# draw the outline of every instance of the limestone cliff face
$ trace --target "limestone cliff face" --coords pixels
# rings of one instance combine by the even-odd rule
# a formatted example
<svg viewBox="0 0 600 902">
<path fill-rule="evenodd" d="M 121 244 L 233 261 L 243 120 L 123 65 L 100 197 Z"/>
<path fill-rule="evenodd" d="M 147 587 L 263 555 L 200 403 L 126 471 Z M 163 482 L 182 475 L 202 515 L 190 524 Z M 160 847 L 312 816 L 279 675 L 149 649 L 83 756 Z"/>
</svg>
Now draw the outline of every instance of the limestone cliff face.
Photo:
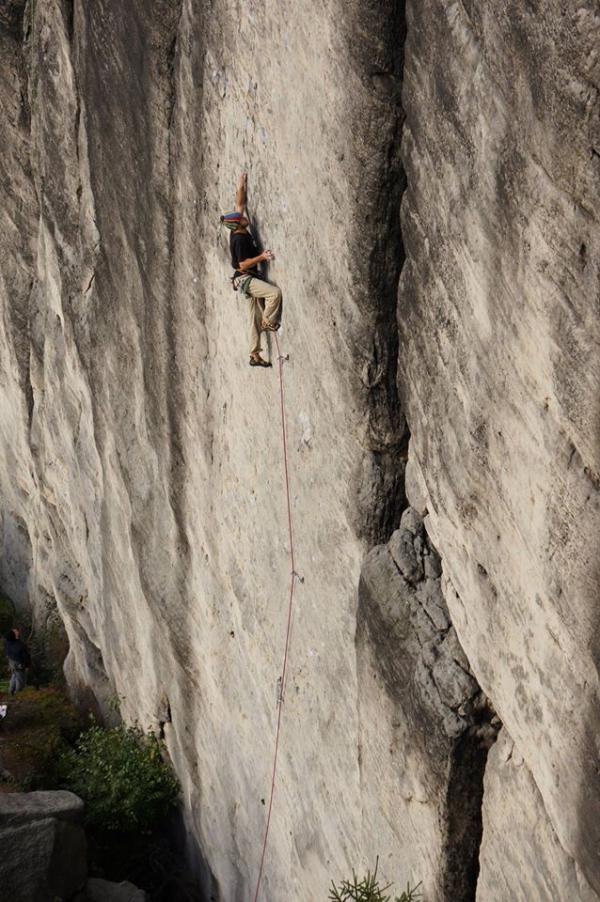
<svg viewBox="0 0 600 902">
<path fill-rule="evenodd" d="M 0 232 L 1 586 L 21 604 L 32 603 L 40 620 L 57 606 L 71 640 L 68 673 L 73 692 L 124 696 L 123 714 L 160 728 L 183 785 L 190 844 L 201 850 L 207 894 L 227 901 L 253 898 L 269 792 L 290 565 L 277 373 L 247 367 L 245 306 L 228 285 L 228 248 L 217 217 L 232 206 L 237 174 L 248 169 L 252 220 L 260 238 L 277 253 L 268 275 L 284 289 L 283 353 L 296 568 L 305 581 L 297 587 L 274 811 L 261 898 L 322 900 L 330 882 L 379 859 L 386 878 L 423 880 L 428 902 L 549 897 L 568 886 L 586 902 L 600 893 L 595 549 L 598 530 L 597 93 L 598 22 L 590 6 L 433 2 L 247 2 L 243 7 L 220 0 L 49 0 L 0 2 L 3 226 Z"/>
<path fill-rule="evenodd" d="M 450 616 L 477 680 L 494 705 L 539 791 L 544 809 L 564 851 L 577 863 L 596 892 L 600 891 L 598 739 L 598 583 L 596 545 L 599 526 L 598 376 L 600 372 L 596 250 L 598 239 L 598 19 L 591 7 L 550 4 L 542 11 L 534 4 L 508 3 L 501 14 L 490 5 L 425 3 L 412 6 L 406 51 L 404 156 L 408 187 L 402 210 L 407 257 L 399 292 L 403 394 L 411 435 L 407 495 L 426 516 L 427 530 L 442 558 Z M 529 817 L 529 803 L 512 798 L 511 823 Z M 525 879 L 514 898 L 537 897 Z M 481 890 L 481 898 L 499 898 L 501 894 Z M 436 67 L 431 66 L 431 47 L 436 47 Z M 488 823 L 501 816 L 491 808 Z"/>
</svg>

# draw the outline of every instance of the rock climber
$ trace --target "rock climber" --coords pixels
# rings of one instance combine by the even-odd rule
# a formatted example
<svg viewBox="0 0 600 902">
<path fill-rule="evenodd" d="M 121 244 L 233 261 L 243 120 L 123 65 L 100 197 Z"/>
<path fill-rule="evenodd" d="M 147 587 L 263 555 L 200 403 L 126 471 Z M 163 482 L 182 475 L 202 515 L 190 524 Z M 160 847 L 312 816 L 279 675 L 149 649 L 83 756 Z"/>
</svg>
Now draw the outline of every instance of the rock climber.
<svg viewBox="0 0 600 902">
<path fill-rule="evenodd" d="M 9 687 L 9 693 L 13 695 L 21 691 L 25 688 L 27 676 L 27 670 L 31 665 L 31 661 L 29 651 L 26 644 L 20 638 L 20 633 L 18 629 L 15 630 L 11 629 L 5 635 L 5 647 L 8 658 L 11 675 Z"/>
<path fill-rule="evenodd" d="M 232 282 L 234 289 L 243 293 L 247 297 L 249 314 L 250 366 L 270 367 L 271 363 L 260 357 L 260 343 L 262 331 L 277 331 L 280 326 L 282 299 L 282 292 L 278 287 L 261 279 L 260 264 L 266 261 L 274 260 L 274 254 L 269 248 L 260 253 L 252 235 L 248 230 L 249 220 L 246 207 L 247 191 L 247 175 L 244 171 L 240 176 L 236 196 L 236 210 L 221 217 L 221 222 L 232 232 L 230 239 L 231 260 L 234 271 Z"/>
</svg>

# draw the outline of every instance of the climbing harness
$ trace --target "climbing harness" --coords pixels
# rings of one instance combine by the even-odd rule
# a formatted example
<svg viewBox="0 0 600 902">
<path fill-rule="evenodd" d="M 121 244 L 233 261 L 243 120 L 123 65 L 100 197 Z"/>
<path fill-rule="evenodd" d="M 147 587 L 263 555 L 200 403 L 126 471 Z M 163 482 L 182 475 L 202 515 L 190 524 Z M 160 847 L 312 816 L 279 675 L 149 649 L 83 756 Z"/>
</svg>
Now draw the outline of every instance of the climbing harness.
<svg viewBox="0 0 600 902">
<path fill-rule="evenodd" d="M 234 274 L 230 279 L 234 291 L 239 291 L 247 297 L 250 297 L 249 289 L 249 285 L 252 279 L 257 277 L 252 275 L 246 276 L 237 276 Z"/>
<path fill-rule="evenodd" d="M 290 551 L 290 583 L 287 622 L 282 667 L 280 675 L 277 680 L 276 691 L 276 701 L 278 710 L 270 794 L 259 870 L 253 902 L 257 902 L 262 878 L 270 826 L 276 780 L 280 735 L 282 723 L 287 665 L 290 642 L 294 597 L 294 593 L 296 582 L 304 583 L 304 578 L 299 575 L 295 568 L 291 499 L 287 447 L 286 423 L 283 378 L 283 365 L 290 357 L 281 354 L 277 333 L 273 333 L 275 338 L 279 371 L 281 419 L 283 453 Z"/>
</svg>

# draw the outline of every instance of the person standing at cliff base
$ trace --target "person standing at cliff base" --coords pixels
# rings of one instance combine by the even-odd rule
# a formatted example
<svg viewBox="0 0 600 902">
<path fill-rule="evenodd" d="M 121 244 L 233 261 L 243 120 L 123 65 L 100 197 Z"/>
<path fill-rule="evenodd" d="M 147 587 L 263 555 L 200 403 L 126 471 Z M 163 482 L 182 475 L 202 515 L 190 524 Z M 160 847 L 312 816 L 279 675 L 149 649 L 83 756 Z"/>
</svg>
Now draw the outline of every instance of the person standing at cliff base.
<svg viewBox="0 0 600 902">
<path fill-rule="evenodd" d="M 8 658 L 11 675 L 9 689 L 9 693 L 13 695 L 21 691 L 25 688 L 27 676 L 27 670 L 30 666 L 31 662 L 29 651 L 26 645 L 17 635 L 18 631 L 10 630 L 5 634 L 5 647 Z"/>
<path fill-rule="evenodd" d="M 276 331 L 280 326 L 282 302 L 282 293 L 279 288 L 261 279 L 260 264 L 264 262 L 274 260 L 274 255 L 269 248 L 260 253 L 253 237 L 248 230 L 249 222 L 246 209 L 247 187 L 247 173 L 241 173 L 236 196 L 236 210 L 221 217 L 221 223 L 231 230 L 230 243 L 231 259 L 234 272 L 232 283 L 235 290 L 240 291 L 247 297 L 249 314 L 250 366 L 268 367 L 272 365 L 260 356 L 260 343 L 262 331 Z"/>
</svg>

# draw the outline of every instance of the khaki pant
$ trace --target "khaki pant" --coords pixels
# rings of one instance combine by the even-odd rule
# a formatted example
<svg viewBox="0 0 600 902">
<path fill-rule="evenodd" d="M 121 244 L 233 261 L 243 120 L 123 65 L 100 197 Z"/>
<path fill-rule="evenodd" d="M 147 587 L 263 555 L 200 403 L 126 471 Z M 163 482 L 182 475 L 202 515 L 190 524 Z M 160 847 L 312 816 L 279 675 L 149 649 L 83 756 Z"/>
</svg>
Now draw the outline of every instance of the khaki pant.
<svg viewBox="0 0 600 902">
<path fill-rule="evenodd" d="M 244 288 L 248 299 L 250 356 L 260 353 L 260 336 L 263 331 L 261 323 L 264 320 L 274 325 L 279 324 L 281 318 L 282 298 L 282 292 L 278 287 L 253 277 Z"/>
</svg>

